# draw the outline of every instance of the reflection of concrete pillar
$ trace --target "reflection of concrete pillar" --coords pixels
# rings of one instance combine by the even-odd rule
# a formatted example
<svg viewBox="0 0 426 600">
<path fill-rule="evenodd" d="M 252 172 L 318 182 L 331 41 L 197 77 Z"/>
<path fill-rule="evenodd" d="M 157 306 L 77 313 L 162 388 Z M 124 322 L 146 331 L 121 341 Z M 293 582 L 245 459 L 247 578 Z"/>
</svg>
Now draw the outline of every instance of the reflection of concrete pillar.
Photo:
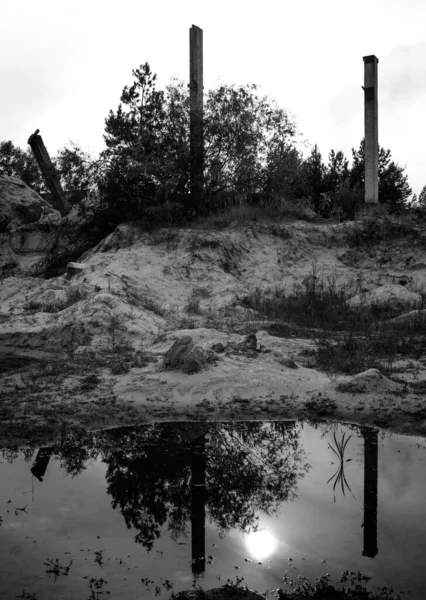
<svg viewBox="0 0 426 600">
<path fill-rule="evenodd" d="M 377 541 L 377 515 L 378 493 L 378 430 L 364 428 L 362 432 L 364 439 L 364 543 L 363 556 L 375 557 L 378 552 Z"/>
<path fill-rule="evenodd" d="M 31 469 L 31 473 L 41 482 L 42 482 L 51 456 L 53 452 L 53 447 L 43 447 L 39 449 L 35 461 Z"/>
<path fill-rule="evenodd" d="M 192 570 L 196 575 L 205 571 L 205 496 L 206 492 L 205 483 L 206 462 L 205 439 L 205 434 L 192 442 L 192 459 L 191 463 L 192 481 L 191 529 L 192 543 Z"/>
<path fill-rule="evenodd" d="M 378 82 L 377 67 L 379 60 L 375 55 L 364 56 L 364 88 L 365 106 L 365 204 L 378 204 L 378 157 L 379 153 L 378 136 Z"/>
<path fill-rule="evenodd" d="M 68 213 L 71 208 L 71 206 L 64 194 L 59 179 L 43 141 L 38 130 L 29 137 L 28 142 L 36 159 L 45 181 L 46 185 L 50 191 L 52 196 L 54 206 L 61 214 L 63 216 Z"/>
<path fill-rule="evenodd" d="M 189 86 L 190 90 L 190 176 L 191 208 L 196 209 L 201 206 L 203 190 L 203 30 L 193 24 L 190 30 L 190 82 Z"/>
</svg>

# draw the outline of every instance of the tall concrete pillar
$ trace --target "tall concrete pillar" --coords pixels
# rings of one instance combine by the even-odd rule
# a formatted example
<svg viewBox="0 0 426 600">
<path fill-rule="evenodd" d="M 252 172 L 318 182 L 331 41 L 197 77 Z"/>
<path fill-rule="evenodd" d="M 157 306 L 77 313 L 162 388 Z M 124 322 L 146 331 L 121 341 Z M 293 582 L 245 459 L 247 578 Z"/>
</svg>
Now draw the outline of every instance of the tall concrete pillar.
<svg viewBox="0 0 426 600">
<path fill-rule="evenodd" d="M 61 214 L 63 216 L 69 212 L 71 208 L 71 205 L 67 199 L 62 189 L 59 178 L 56 172 L 46 148 L 39 133 L 38 129 L 29 137 L 28 142 L 36 159 L 46 184 L 52 196 L 54 206 Z"/>
<path fill-rule="evenodd" d="M 378 204 L 378 157 L 379 153 L 378 134 L 378 71 L 377 66 L 379 61 L 377 57 L 373 55 L 363 57 L 364 65 L 364 81 L 365 117 L 365 204 L 374 205 Z"/>
<path fill-rule="evenodd" d="M 196 209 L 201 206 L 202 200 L 204 183 L 203 168 L 203 97 L 203 30 L 193 24 L 190 30 L 190 112 L 190 188 L 191 198 L 190 200 L 191 208 Z"/>
<path fill-rule="evenodd" d="M 378 499 L 378 434 L 377 430 L 365 428 L 362 432 L 364 439 L 364 499 L 363 556 L 374 558 L 378 554 L 377 535 L 377 521 Z"/>
</svg>

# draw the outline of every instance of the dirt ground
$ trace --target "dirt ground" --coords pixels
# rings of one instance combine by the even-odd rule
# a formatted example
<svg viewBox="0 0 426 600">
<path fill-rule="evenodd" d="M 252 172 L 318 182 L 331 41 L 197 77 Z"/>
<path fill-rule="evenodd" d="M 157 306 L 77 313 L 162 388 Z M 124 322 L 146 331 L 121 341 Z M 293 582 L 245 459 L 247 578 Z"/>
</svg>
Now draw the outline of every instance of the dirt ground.
<svg viewBox="0 0 426 600">
<path fill-rule="evenodd" d="M 331 278 L 339 285 L 356 281 L 364 294 L 386 289 L 406 302 L 426 283 L 426 264 L 422 262 L 425 250 L 408 240 L 386 242 L 361 249 L 347 246 L 348 224 L 322 225 L 303 222 L 287 224 L 257 223 L 231 226 L 224 231 L 161 230 L 151 235 L 125 224 L 80 259 L 85 269 L 70 279 L 65 274 L 50 280 L 28 277 L 10 277 L 0 281 L 0 446 L 47 443 L 69 428 L 96 429 L 158 421 L 206 421 L 294 419 L 327 419 L 375 426 L 403 433 L 426 435 L 426 366 L 426 350 L 417 360 L 399 360 L 390 379 L 373 368 L 352 377 L 320 372 L 311 366 L 315 340 L 288 332 L 277 336 L 277 326 L 259 318 L 255 311 L 243 308 L 237 299 L 257 288 L 275 293 L 301 283 L 315 271 L 318 277 Z M 186 335 L 205 353 L 220 348 L 203 370 L 190 374 L 164 365 L 164 357 L 176 341 Z"/>
</svg>

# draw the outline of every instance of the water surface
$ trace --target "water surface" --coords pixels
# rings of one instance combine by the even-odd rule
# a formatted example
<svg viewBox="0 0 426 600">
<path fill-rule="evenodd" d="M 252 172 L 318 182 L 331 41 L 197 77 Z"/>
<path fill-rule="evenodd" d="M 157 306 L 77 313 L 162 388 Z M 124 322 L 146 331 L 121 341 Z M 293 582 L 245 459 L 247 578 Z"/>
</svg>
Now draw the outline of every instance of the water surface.
<svg viewBox="0 0 426 600">
<path fill-rule="evenodd" d="M 247 423 L 217 424 L 155 424 L 133 430 L 125 429 L 77 437 L 68 434 L 58 446 L 14 452 L 5 450 L 0 461 L 0 558 L 1 562 L 0 597 L 5 600 L 33 595 L 39 600 L 106 598 L 131 598 L 170 597 L 172 591 L 191 589 L 194 578 L 204 588 L 216 587 L 228 579 L 243 578 L 251 588 L 265 591 L 283 587 L 283 577 L 302 574 L 311 578 L 329 573 L 335 580 L 345 569 L 373 577 L 373 584 L 410 590 L 412 600 L 423 599 L 426 589 L 424 558 L 426 551 L 426 443 L 425 438 L 386 434 L 377 430 L 344 425 L 293 422 Z"/>
</svg>

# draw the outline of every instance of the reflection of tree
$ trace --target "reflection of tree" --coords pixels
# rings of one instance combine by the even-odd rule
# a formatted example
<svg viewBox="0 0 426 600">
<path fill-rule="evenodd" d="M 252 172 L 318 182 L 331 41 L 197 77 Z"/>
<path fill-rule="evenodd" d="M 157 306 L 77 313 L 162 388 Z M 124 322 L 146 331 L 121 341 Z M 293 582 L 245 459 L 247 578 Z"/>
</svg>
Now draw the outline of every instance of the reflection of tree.
<svg viewBox="0 0 426 600">
<path fill-rule="evenodd" d="M 344 470 L 345 462 L 349 462 L 353 459 L 345 459 L 345 453 L 346 447 L 352 435 L 345 439 L 347 433 L 343 433 L 341 441 L 338 440 L 334 431 L 333 435 L 334 441 L 334 447 L 328 442 L 328 446 L 334 453 L 339 461 L 339 465 L 336 471 L 327 482 L 327 484 L 334 479 L 333 488 L 334 503 L 336 501 L 335 490 L 338 484 L 340 483 L 343 495 L 345 496 L 345 487 L 349 490 L 354 498 L 355 498 L 347 481 Z"/>
<path fill-rule="evenodd" d="M 231 424 L 211 427 L 205 439 L 206 463 L 206 514 L 223 532 L 232 527 L 246 530 L 255 524 L 257 512 L 271 514 L 281 501 L 294 499 L 297 481 L 307 467 L 301 464 L 303 453 L 298 444 L 299 431 L 295 423 L 274 425 L 259 423 L 249 423 L 238 427 Z M 106 454 L 108 491 L 114 497 L 113 506 L 119 505 L 125 519 L 140 531 L 136 539 L 150 550 L 154 540 L 159 534 L 159 529 L 168 519 L 168 527 L 175 536 L 185 532 L 185 523 L 189 520 L 191 505 L 190 472 L 191 462 L 191 442 L 182 430 L 178 432 L 174 426 L 163 425 L 150 433 L 147 437 L 144 431 L 134 432 L 127 440 L 119 439 L 121 450 Z M 197 426 L 191 425 L 193 440 L 196 436 Z M 143 445 L 141 434 L 149 442 L 149 446 Z"/>
<path fill-rule="evenodd" d="M 186 535 L 189 523 L 204 513 L 198 505 L 192 489 L 191 471 L 200 486 L 205 476 L 205 516 L 218 525 L 221 533 L 235 527 L 245 531 L 255 527 L 259 513 L 272 514 L 281 502 L 295 499 L 298 479 L 308 470 L 303 449 L 299 445 L 300 428 L 295 422 L 279 423 L 262 423 L 253 422 L 241 424 L 154 424 L 135 430 L 113 430 L 96 435 L 91 449 L 85 448 L 90 457 L 99 451 L 106 465 L 107 492 L 112 496 L 112 506 L 121 510 L 127 526 L 137 529 L 136 540 L 150 551 L 162 528 L 166 523 L 173 540 Z M 70 462 L 62 452 L 62 465 L 70 464 L 75 472 L 78 466 L 75 451 Z M 193 451 L 199 446 L 201 439 L 203 443 L 203 451 L 194 463 Z M 190 511 L 196 505 L 197 514 Z M 72 447 L 63 446 L 69 453 Z"/>
<path fill-rule="evenodd" d="M 210 519 L 214 521 L 223 532 L 231 528 L 237 528 L 246 531 L 255 525 L 257 513 L 271 514 L 277 509 L 280 502 L 295 499 L 298 480 L 309 467 L 301 462 L 305 457 L 304 452 L 299 446 L 300 430 L 295 422 L 265 423 L 252 422 L 236 426 L 232 424 L 219 426 L 211 431 L 208 453 L 208 503 Z"/>
<path fill-rule="evenodd" d="M 375 429 L 348 424 L 344 424 L 346 428 L 351 429 L 361 435 L 364 441 L 363 455 L 364 463 L 364 522 L 361 524 L 364 530 L 363 551 L 363 555 L 373 558 L 378 554 L 377 539 L 377 521 L 378 499 L 378 443 L 379 439 L 383 440 L 387 435 L 385 431 L 379 431 Z M 334 439 L 336 448 L 329 446 L 338 457 L 340 461 L 340 465 L 335 474 L 331 477 L 327 483 L 336 477 L 336 480 L 333 487 L 333 492 L 338 482 L 340 482 L 344 494 L 344 484 L 350 489 L 344 474 L 344 452 L 351 436 L 345 440 L 345 432 L 339 443 L 336 437 L 336 428 L 340 426 L 337 424 L 319 424 L 309 423 L 315 427 L 320 426 L 322 431 L 322 437 L 334 429 Z"/>
<path fill-rule="evenodd" d="M 178 435 L 173 433 L 168 427 L 153 426 L 125 433 L 113 431 L 101 441 L 100 446 L 104 461 L 107 465 L 106 479 L 108 483 L 107 491 L 113 498 L 112 504 L 113 508 L 119 507 L 127 526 L 138 530 L 135 540 L 151 551 L 155 540 L 159 537 L 161 528 L 168 520 L 168 527 L 173 539 L 185 533 L 185 525 L 190 515 L 190 455 L 186 447 L 182 444 Z"/>
<path fill-rule="evenodd" d="M 99 452 L 93 445 L 93 435 L 89 432 L 77 430 L 69 433 L 63 437 L 59 448 L 56 448 L 55 454 L 59 454 L 61 467 L 65 469 L 67 473 L 74 477 L 84 470 L 87 462 L 96 458 Z"/>
</svg>

